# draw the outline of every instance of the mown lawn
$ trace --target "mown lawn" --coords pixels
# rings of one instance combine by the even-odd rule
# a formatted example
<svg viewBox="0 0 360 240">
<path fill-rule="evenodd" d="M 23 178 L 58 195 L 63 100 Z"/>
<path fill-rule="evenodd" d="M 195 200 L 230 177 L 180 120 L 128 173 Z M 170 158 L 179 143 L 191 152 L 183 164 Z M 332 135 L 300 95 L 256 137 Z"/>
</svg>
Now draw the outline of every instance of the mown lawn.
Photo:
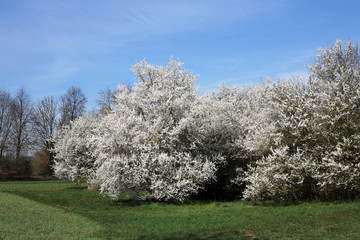
<svg viewBox="0 0 360 240">
<path fill-rule="evenodd" d="M 268 202 L 259 204 L 239 201 L 235 202 L 196 202 L 177 204 L 156 203 L 152 202 L 122 201 L 115 202 L 106 197 L 101 196 L 98 192 L 88 190 L 83 186 L 76 186 L 66 181 L 54 180 L 50 181 L 24 181 L 0 182 L 0 239 L 193 239 L 338 239 L 360 239 L 360 201 L 329 203 L 300 203 L 287 205 Z"/>
</svg>

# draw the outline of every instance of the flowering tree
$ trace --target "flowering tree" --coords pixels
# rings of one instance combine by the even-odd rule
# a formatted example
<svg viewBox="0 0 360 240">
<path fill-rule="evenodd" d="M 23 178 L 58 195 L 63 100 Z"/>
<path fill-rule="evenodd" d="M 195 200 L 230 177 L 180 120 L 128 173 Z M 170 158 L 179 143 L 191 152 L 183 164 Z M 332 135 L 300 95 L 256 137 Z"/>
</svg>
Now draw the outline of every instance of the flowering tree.
<svg viewBox="0 0 360 240">
<path fill-rule="evenodd" d="M 97 158 L 95 149 L 97 148 L 97 144 L 96 137 L 99 120 L 97 116 L 82 116 L 71 122 L 69 126 L 65 126 L 60 130 L 58 132 L 54 139 L 55 144 L 52 152 L 55 154 L 55 158 L 53 167 L 55 176 L 63 179 L 67 179 L 78 183 L 81 180 L 87 180 L 90 186 L 94 186 L 95 182 L 95 173 L 97 169 L 95 162 Z"/>
<path fill-rule="evenodd" d="M 239 179 L 245 180 L 248 184 L 243 197 L 251 199 L 261 199 L 278 198 L 283 199 L 296 198 L 308 198 L 317 197 L 331 199 L 338 197 L 347 197 L 352 194 L 359 192 L 359 167 L 360 160 L 358 152 L 358 146 L 360 119 L 359 105 L 360 101 L 359 80 L 359 58 L 357 48 L 349 43 L 344 50 L 339 40 L 332 48 L 320 50 L 321 54 L 316 57 L 316 62 L 308 68 L 312 71 L 309 80 L 306 84 L 299 80 L 273 83 L 272 103 L 273 107 L 273 114 L 277 120 L 275 128 L 270 127 L 269 138 L 278 136 L 277 140 L 271 146 L 271 154 L 258 160 L 255 165 L 246 173 L 239 171 Z"/>
<path fill-rule="evenodd" d="M 130 190 L 145 193 L 144 197 L 160 200 L 182 200 L 198 191 L 205 183 L 214 179 L 216 170 L 215 163 L 221 157 L 203 154 L 195 143 L 186 140 L 190 123 L 188 117 L 190 110 L 195 107 L 198 96 L 195 86 L 196 77 L 190 72 L 182 69 L 182 64 L 172 59 L 167 67 L 150 65 L 146 60 L 135 65 L 132 70 L 138 77 L 139 82 L 131 89 L 127 86 L 119 86 L 116 96 L 116 104 L 114 110 L 107 115 L 103 117 L 97 137 L 96 160 L 95 164 L 99 167 L 96 174 L 102 192 L 115 198 L 120 194 Z"/>
<path fill-rule="evenodd" d="M 261 86 L 254 86 L 247 88 L 240 88 L 236 86 L 230 86 L 222 85 L 217 94 L 206 94 L 200 98 L 196 108 L 193 109 L 190 115 L 190 120 L 191 124 L 188 130 L 192 133 L 188 135 L 188 141 L 197 144 L 202 152 L 208 155 L 213 155 L 217 154 L 222 157 L 222 161 L 217 161 L 216 181 L 206 185 L 206 189 L 200 193 L 202 198 L 232 199 L 237 196 L 239 196 L 244 189 L 244 181 L 233 182 L 237 174 L 236 169 L 247 170 L 249 164 L 253 162 L 257 154 L 262 156 L 262 149 L 269 144 L 269 139 L 264 137 L 260 138 L 257 136 L 262 136 L 259 132 L 266 130 L 264 122 L 268 123 L 266 104 L 266 99 L 267 95 L 265 93 L 268 89 Z M 264 115 L 260 118 L 260 111 Z M 259 119 L 263 120 L 264 124 L 260 122 Z M 257 151 L 253 150 L 255 147 Z"/>
<path fill-rule="evenodd" d="M 311 103 L 316 105 L 316 110 L 314 114 L 317 134 L 315 138 L 318 144 L 313 153 L 321 159 L 314 174 L 321 195 L 328 198 L 336 198 L 336 196 L 348 196 L 360 191 L 360 160 L 359 156 L 360 120 L 360 59 L 358 47 L 350 42 L 344 47 L 341 41 L 337 41 L 335 45 L 327 49 L 320 49 L 321 54 L 316 56 L 316 62 L 309 67 L 311 71 L 310 80 L 310 87 L 313 93 L 313 99 Z"/>
</svg>

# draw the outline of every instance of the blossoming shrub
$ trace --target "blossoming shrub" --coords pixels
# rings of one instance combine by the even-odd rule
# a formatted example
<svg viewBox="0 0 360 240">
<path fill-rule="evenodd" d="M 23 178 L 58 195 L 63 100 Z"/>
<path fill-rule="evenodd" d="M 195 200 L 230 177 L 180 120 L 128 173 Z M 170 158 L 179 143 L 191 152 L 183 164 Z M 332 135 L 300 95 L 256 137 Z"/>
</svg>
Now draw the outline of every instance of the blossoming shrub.
<svg viewBox="0 0 360 240">
<path fill-rule="evenodd" d="M 314 198 L 333 199 L 351 197 L 360 192 L 359 171 L 360 162 L 359 153 L 360 111 L 360 71 L 359 66 L 360 60 L 357 47 L 349 43 L 344 50 L 342 44 L 339 40 L 334 47 L 327 49 L 322 49 L 321 54 L 316 57 L 316 62 L 308 68 L 311 70 L 309 81 L 305 83 L 299 80 L 273 83 L 274 90 L 272 101 L 274 115 L 277 120 L 275 129 L 271 125 L 269 137 L 278 136 L 278 140 L 272 144 L 272 153 L 259 159 L 253 167 L 247 172 L 239 174 L 237 181 L 245 180 L 248 184 L 244 194 L 245 198 L 258 200 L 279 198 L 280 199 Z"/>
<path fill-rule="evenodd" d="M 132 70 L 138 76 L 138 83 L 133 87 L 119 85 L 112 109 L 96 116 L 84 116 L 72 122 L 70 126 L 59 131 L 54 148 L 56 154 L 54 170 L 57 176 L 75 181 L 86 179 L 90 185 L 98 187 L 101 192 L 116 199 L 121 194 L 131 191 L 139 198 L 147 198 L 160 201 L 181 201 L 194 196 L 225 198 L 240 196 L 246 199 L 260 200 L 275 199 L 329 199 L 350 198 L 360 195 L 360 61 L 358 48 L 350 42 L 345 46 L 339 40 L 332 48 L 321 49 L 310 69 L 310 76 L 306 81 L 299 78 L 282 81 L 267 80 L 264 84 L 243 88 L 222 85 L 218 93 L 199 95 L 195 84 L 197 76 L 182 68 L 182 63 L 171 59 L 168 66 L 156 66 L 149 64 L 146 60 L 135 65 Z"/>
<path fill-rule="evenodd" d="M 175 200 L 182 201 L 189 196 L 196 193 L 208 182 L 215 179 L 216 163 L 222 159 L 218 154 L 209 154 L 199 151 L 199 146 L 194 142 L 184 141 L 185 137 L 190 134 L 188 116 L 192 108 L 196 106 L 198 95 L 197 90 L 194 85 L 197 78 L 192 73 L 182 68 L 182 64 L 172 59 L 166 67 L 150 65 L 146 60 L 137 64 L 132 69 L 138 76 L 138 83 L 132 88 L 125 86 L 120 86 L 115 97 L 117 103 L 113 111 L 107 114 L 98 116 L 99 121 L 94 126 L 84 118 L 80 118 L 72 123 L 71 127 L 65 129 L 59 134 L 55 149 L 57 161 L 55 167 L 57 176 L 73 180 L 85 177 L 96 183 L 102 192 L 116 198 L 121 194 L 128 191 L 141 192 L 141 197 L 159 200 Z"/>
<path fill-rule="evenodd" d="M 98 128 L 99 120 L 96 116 L 84 116 L 75 120 L 68 126 L 63 127 L 57 134 L 53 150 L 55 156 L 53 168 L 54 168 L 54 175 L 60 178 L 78 182 L 81 180 L 87 180 L 91 186 L 94 184 L 95 173 L 97 169 L 95 165 L 96 157 L 94 149 L 97 148 L 96 133 L 96 128 Z"/>
</svg>

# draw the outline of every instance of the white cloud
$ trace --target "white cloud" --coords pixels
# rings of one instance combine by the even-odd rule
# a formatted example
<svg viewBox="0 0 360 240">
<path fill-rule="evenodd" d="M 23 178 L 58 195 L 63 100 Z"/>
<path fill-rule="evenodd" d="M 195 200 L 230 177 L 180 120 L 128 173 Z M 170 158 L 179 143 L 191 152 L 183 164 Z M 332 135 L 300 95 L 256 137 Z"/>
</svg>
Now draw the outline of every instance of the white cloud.
<svg viewBox="0 0 360 240">
<path fill-rule="evenodd" d="M 35 0 L 24 2 L 23 10 L 16 13 L 18 17 L 10 16 L 8 29 L 0 29 L 0 33 L 8 38 L 0 41 L 10 43 L 20 51 L 60 51 L 71 52 L 85 48 L 91 51 L 103 50 L 108 42 L 110 49 L 116 42 L 123 43 L 133 40 L 138 40 L 145 37 L 175 33 L 193 31 L 199 28 L 211 28 L 215 25 L 248 19 L 278 7 L 278 5 L 264 1 L 214 1 L 210 3 L 206 1 L 135 1 L 98 1 Z M 32 49 L 28 48 L 31 44 Z"/>
<path fill-rule="evenodd" d="M 71 81 L 81 73 L 103 67 L 102 59 L 112 54 L 120 54 L 134 43 L 147 44 L 147 40 L 165 37 L 175 34 L 189 34 L 201 32 L 202 30 L 211 31 L 225 27 L 229 24 L 240 23 L 247 23 L 258 16 L 282 7 L 280 3 L 269 1 L 215 0 L 210 2 L 205 0 L 195 1 L 191 0 L 177 1 L 158 0 L 154 1 L 125 1 L 109 0 L 105 1 L 89 0 L 84 1 L 62 0 L 26 0 L 19 2 L 9 1 L 9 14 L 0 14 L 0 37 L 0 51 L 3 55 L 0 59 L 0 73 L 4 69 L 9 72 L 23 71 L 28 73 L 22 75 L 23 79 L 17 79 L 18 83 L 24 82 L 39 94 L 45 93 L 47 95 L 59 85 Z"/>
</svg>

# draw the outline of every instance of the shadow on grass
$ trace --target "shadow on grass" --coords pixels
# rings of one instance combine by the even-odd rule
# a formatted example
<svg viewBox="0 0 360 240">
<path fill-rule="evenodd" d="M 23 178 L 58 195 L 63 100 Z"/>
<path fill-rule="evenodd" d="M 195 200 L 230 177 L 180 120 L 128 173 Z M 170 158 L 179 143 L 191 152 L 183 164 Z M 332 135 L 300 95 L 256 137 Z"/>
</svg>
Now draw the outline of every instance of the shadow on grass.
<svg viewBox="0 0 360 240">
<path fill-rule="evenodd" d="M 66 202 L 73 207 L 85 209 L 93 207 L 118 207 L 122 206 L 127 207 L 136 207 L 156 203 L 162 205 L 185 206 L 203 206 L 211 204 L 217 207 L 226 208 L 229 201 L 195 200 L 197 199 L 184 200 L 184 202 L 172 201 L 162 202 L 164 201 L 144 200 L 140 200 L 136 198 L 140 195 L 129 192 L 124 194 L 117 200 L 113 200 L 109 197 L 105 195 L 101 195 L 99 191 L 89 190 L 85 183 L 75 184 L 61 180 L 47 179 L 37 179 L 33 182 L 40 183 L 40 182 L 49 183 L 55 183 L 54 188 L 42 189 L 34 189 L 31 191 L 19 188 L 19 190 L 10 189 L 2 191 L 21 196 L 44 204 L 51 205 L 61 202 Z M 244 206 L 253 207 L 282 207 L 298 205 L 305 203 L 302 201 L 267 201 L 263 202 L 245 201 L 240 201 Z M 19 183 L 30 183 L 33 181 L 26 181 L 20 180 Z M 59 185 L 62 186 L 55 190 Z M 100 198 L 94 196 L 96 195 L 100 196 Z M 68 201 L 73 199 L 75 201 Z"/>
<path fill-rule="evenodd" d="M 265 201 L 261 202 L 255 201 L 243 201 L 244 205 L 254 206 L 265 207 L 284 207 L 300 205 L 305 202 L 308 202 L 306 201 Z"/>
<path fill-rule="evenodd" d="M 171 237 L 161 239 L 163 240 L 268 240 L 269 238 L 258 237 L 254 234 L 236 230 L 229 230 L 225 231 L 219 231 L 208 233 L 193 234 L 189 234 L 185 236 Z M 139 239 L 146 240 L 150 239 L 151 238 L 144 237 Z"/>
<path fill-rule="evenodd" d="M 18 181 L 23 181 L 21 182 L 28 181 L 47 181 L 58 180 L 58 178 L 51 176 L 0 176 L 0 182 Z"/>
<path fill-rule="evenodd" d="M 89 188 L 86 186 L 82 186 L 78 185 L 80 186 L 75 186 L 69 187 L 69 189 L 80 190 L 86 190 Z"/>
<path fill-rule="evenodd" d="M 112 206 L 121 206 L 132 207 L 136 207 L 140 206 L 149 205 L 153 203 L 154 202 L 149 200 L 145 200 L 127 199 L 123 199 L 119 200 L 113 200 Z"/>
</svg>

